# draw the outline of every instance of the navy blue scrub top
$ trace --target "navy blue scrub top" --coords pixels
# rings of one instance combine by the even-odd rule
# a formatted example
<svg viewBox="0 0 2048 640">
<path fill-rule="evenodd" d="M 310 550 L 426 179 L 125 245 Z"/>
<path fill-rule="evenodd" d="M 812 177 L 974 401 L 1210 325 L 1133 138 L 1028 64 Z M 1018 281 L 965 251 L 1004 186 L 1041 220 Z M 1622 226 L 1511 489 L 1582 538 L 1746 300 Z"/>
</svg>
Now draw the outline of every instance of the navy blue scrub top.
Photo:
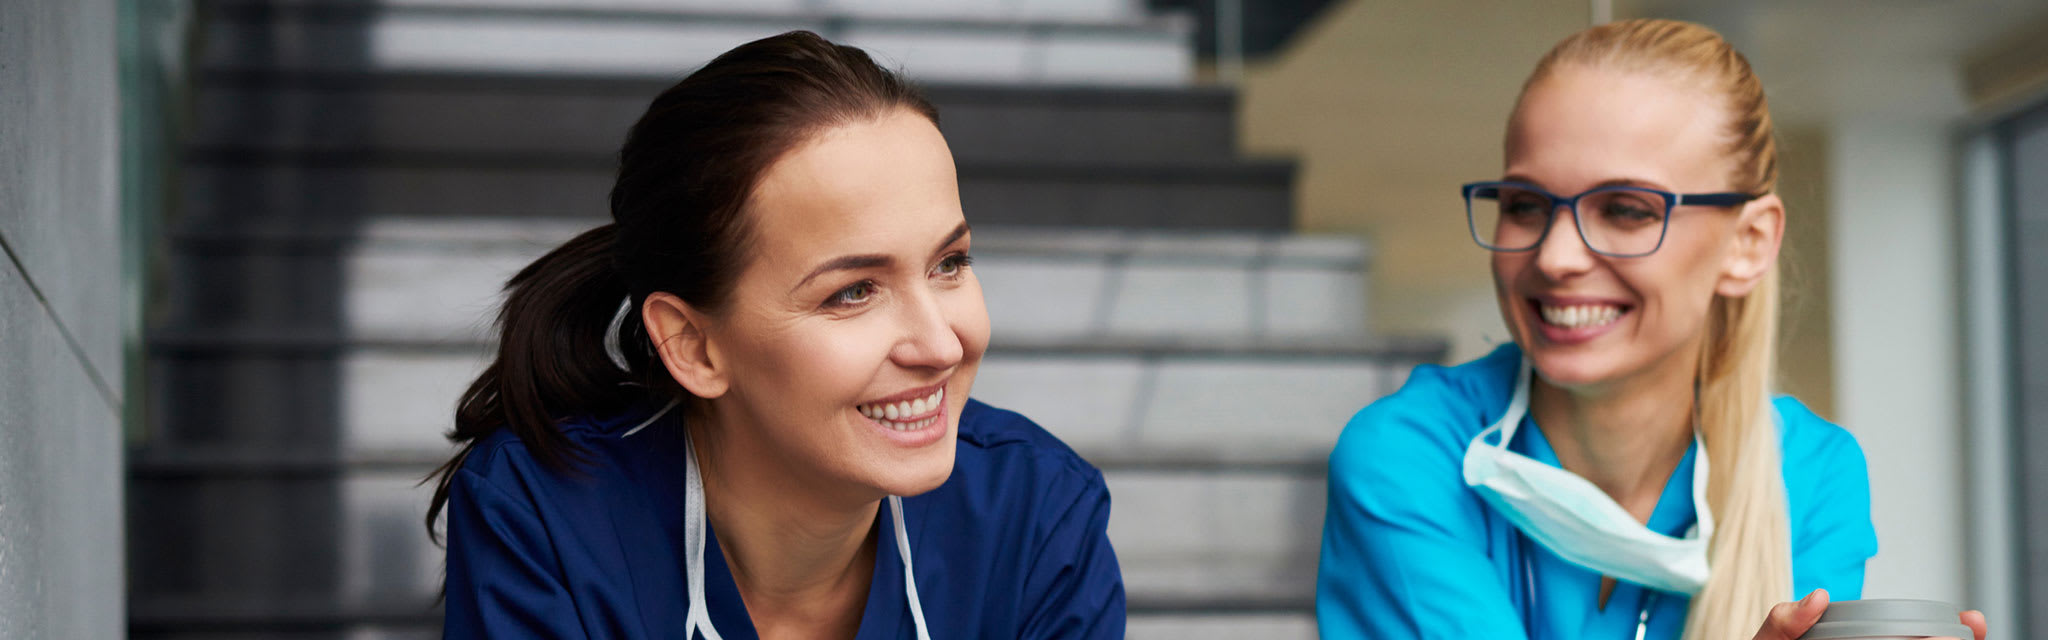
<svg viewBox="0 0 2048 640">
<path fill-rule="evenodd" d="M 625 438 L 620 436 L 652 414 L 651 406 L 607 419 L 568 421 L 560 426 L 569 439 L 589 451 L 579 476 L 541 466 L 514 435 L 502 430 L 480 443 L 454 474 L 447 509 L 446 638 L 681 638 L 688 612 L 684 535 L 685 463 L 680 410 Z M 919 593 L 932 638 L 1122 638 L 1125 625 L 1125 598 L 1118 564 L 1106 534 L 1111 502 L 1101 473 L 1042 428 L 1020 415 L 969 400 L 960 420 L 954 470 L 946 482 L 931 492 L 903 499 Z M 857 639 L 915 638 L 892 520 L 879 505 L 875 568 Z M 713 529 L 705 551 L 707 607 L 714 626 L 728 640 L 757 638 Z"/>
<path fill-rule="evenodd" d="M 1472 439 L 1505 413 L 1521 362 L 1521 351 L 1510 343 L 1479 359 L 1456 367 L 1418 366 L 1400 390 L 1360 411 L 1345 428 L 1331 456 L 1317 595 L 1317 619 L 1323 639 L 1393 639 L 1438 638 L 1624 640 L 1634 638 L 1642 611 L 1649 610 L 1644 639 L 1679 639 L 1690 598 L 1618 580 L 1605 608 L 1597 606 L 1601 575 L 1560 557 L 1523 534 L 1464 483 L 1461 462 Z M 1773 400 L 1779 424 L 1791 543 L 1794 598 L 1824 587 L 1835 601 L 1860 598 L 1865 562 L 1877 552 L 1865 459 L 1853 436 L 1788 396 Z M 1682 536 L 1697 520 L 1691 491 L 1696 452 L 1690 450 L 1669 477 L 1646 527 L 1669 536 Z M 1532 416 L 1526 417 L 1509 449 L 1555 467 L 1560 463 Z"/>
</svg>

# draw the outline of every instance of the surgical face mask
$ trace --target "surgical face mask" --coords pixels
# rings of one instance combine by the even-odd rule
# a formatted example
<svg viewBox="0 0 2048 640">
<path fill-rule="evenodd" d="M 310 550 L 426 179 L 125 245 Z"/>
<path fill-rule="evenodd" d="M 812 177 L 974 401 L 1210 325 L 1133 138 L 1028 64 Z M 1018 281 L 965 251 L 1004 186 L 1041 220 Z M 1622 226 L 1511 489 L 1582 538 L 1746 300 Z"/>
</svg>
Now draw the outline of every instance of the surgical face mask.
<svg viewBox="0 0 2048 640">
<path fill-rule="evenodd" d="M 1596 486 L 1578 475 L 1507 450 L 1526 413 L 1533 368 L 1525 359 L 1507 413 L 1472 440 L 1463 462 L 1463 478 L 1486 502 L 1528 536 L 1566 560 L 1610 577 L 1669 592 L 1696 596 L 1708 578 L 1707 546 L 1714 529 L 1713 516 L 1705 500 L 1709 465 L 1706 450 L 1696 437 L 1693 488 L 1697 525 L 1681 539 L 1651 531 Z M 1497 445 L 1486 442 L 1490 434 L 1498 434 Z"/>
</svg>

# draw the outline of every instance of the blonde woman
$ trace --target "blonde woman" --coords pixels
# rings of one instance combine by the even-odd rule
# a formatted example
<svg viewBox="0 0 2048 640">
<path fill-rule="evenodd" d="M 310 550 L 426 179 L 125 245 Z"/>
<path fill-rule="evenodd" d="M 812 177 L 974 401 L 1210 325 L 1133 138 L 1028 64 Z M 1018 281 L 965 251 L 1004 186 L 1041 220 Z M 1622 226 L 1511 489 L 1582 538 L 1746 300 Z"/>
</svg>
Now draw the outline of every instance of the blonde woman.
<svg viewBox="0 0 2048 640">
<path fill-rule="evenodd" d="M 1679 21 L 1633 20 L 1591 28 L 1559 43 L 1531 73 L 1508 124 L 1503 176 L 1462 187 L 1473 238 L 1490 253 L 1499 310 L 1515 342 L 1457 367 L 1420 366 L 1400 391 L 1365 408 L 1347 426 L 1333 453 L 1317 597 L 1318 622 L 1324 638 L 1740 639 L 1755 635 L 1776 603 L 1822 588 L 1837 598 L 1859 598 L 1866 560 L 1876 553 L 1865 460 L 1855 438 L 1790 397 L 1771 395 L 1779 295 L 1778 257 L 1787 214 L 1775 190 L 1778 177 L 1772 123 L 1761 87 L 1744 58 L 1711 30 Z M 1779 610 L 1760 637 L 1796 637 L 1818 614 L 1825 595 Z"/>
</svg>

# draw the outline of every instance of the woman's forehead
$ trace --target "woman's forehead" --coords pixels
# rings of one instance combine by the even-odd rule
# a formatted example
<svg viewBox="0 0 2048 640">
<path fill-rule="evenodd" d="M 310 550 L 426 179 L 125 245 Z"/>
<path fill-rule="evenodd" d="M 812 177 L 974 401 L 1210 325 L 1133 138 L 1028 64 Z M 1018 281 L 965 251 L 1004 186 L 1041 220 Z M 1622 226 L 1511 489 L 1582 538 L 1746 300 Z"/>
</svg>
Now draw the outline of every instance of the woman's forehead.
<svg viewBox="0 0 2048 640">
<path fill-rule="evenodd" d="M 764 174 L 748 205 L 758 254 L 766 259 L 790 261 L 790 268 L 809 267 L 806 262 L 827 253 L 883 253 L 906 248 L 928 249 L 929 238 L 949 234 L 961 221 L 957 184 L 951 155 L 935 127 L 924 117 L 906 109 L 875 120 L 850 122 L 824 131 L 777 160 Z"/>
<path fill-rule="evenodd" d="M 1510 120 L 1506 148 L 1507 173 L 1540 178 L 1549 189 L 1577 190 L 1618 178 L 1650 180 L 1680 190 L 1723 189 L 1729 161 L 1726 113 L 1714 96 L 1665 75 L 1576 66 L 1560 67 L 1528 88 Z"/>
</svg>

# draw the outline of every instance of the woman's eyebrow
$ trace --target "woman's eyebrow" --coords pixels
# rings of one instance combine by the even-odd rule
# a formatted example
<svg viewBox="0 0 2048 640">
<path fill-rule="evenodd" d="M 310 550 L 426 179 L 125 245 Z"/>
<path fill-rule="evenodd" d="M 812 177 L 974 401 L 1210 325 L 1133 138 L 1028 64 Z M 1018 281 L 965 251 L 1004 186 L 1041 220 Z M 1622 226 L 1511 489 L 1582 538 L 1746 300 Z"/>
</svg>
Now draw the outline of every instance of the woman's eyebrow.
<svg viewBox="0 0 2048 640">
<path fill-rule="evenodd" d="M 815 278 L 828 272 L 850 270 L 859 270 L 891 266 L 895 260 L 890 256 L 882 254 L 861 254 L 836 257 L 821 264 L 815 268 L 794 286 L 791 290 L 793 292 L 803 287 Z"/>
<path fill-rule="evenodd" d="M 1639 178 L 1621 177 L 1607 179 L 1595 184 L 1593 188 L 1600 188 L 1617 186 L 1640 187 L 1661 190 L 1665 190 L 1661 183 L 1651 180 Z M 1501 179 L 1505 182 L 1515 182 L 1538 186 L 1545 189 L 1550 188 L 1528 176 L 1520 174 L 1508 174 Z"/>
<path fill-rule="evenodd" d="M 833 271 L 859 270 L 886 267 L 894 265 L 893 257 L 883 254 L 859 254 L 836 257 L 820 264 L 796 284 L 790 291 L 799 290 L 817 277 Z M 934 251 L 935 254 L 957 241 L 969 232 L 969 225 L 963 222 L 950 232 Z"/>
<path fill-rule="evenodd" d="M 1666 190 L 1661 183 L 1652 180 L 1637 178 L 1615 178 L 1602 181 L 1596 187 L 1622 186 L 1646 188 L 1661 190 Z"/>
<path fill-rule="evenodd" d="M 949 233 L 943 241 L 939 243 L 932 253 L 937 254 L 966 235 L 969 231 L 969 225 L 964 221 Z"/>
</svg>

